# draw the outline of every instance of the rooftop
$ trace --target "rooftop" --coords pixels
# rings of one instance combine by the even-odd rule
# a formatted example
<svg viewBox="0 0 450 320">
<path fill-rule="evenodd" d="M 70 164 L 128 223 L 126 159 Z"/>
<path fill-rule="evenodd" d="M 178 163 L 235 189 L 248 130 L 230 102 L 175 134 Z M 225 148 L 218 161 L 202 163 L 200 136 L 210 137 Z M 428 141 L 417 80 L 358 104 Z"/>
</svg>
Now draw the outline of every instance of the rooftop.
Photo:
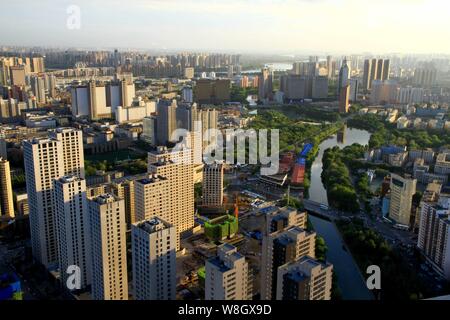
<svg viewBox="0 0 450 320">
<path fill-rule="evenodd" d="M 58 179 L 59 182 L 64 183 L 69 183 L 77 181 L 80 181 L 85 180 L 75 175 L 66 175 L 68 176 L 64 176 Z"/>
<path fill-rule="evenodd" d="M 172 227 L 170 224 L 157 217 L 154 217 L 154 218 L 147 220 L 134 224 L 134 226 L 141 229 L 150 234 L 158 231 Z"/>
<path fill-rule="evenodd" d="M 116 197 L 114 195 L 108 193 L 100 195 L 92 200 L 93 201 L 97 202 L 99 204 L 111 203 L 116 201 Z"/>
<path fill-rule="evenodd" d="M 147 177 L 149 178 L 145 178 L 137 180 L 138 183 L 146 185 L 148 184 L 155 183 L 155 182 L 167 180 L 167 178 L 160 176 L 154 175 L 152 176 Z"/>
</svg>

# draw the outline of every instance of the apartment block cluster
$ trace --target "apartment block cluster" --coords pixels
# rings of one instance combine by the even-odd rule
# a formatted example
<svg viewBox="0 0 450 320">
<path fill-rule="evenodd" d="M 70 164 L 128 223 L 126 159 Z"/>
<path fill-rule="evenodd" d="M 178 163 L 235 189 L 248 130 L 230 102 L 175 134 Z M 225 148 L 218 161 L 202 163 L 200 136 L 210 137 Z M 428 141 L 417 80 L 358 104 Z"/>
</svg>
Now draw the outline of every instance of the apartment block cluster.
<svg viewBox="0 0 450 320">
<path fill-rule="evenodd" d="M 111 182 L 89 185 L 85 176 L 83 142 L 83 133 L 80 129 L 65 127 L 49 131 L 46 137 L 34 138 L 24 141 L 24 156 L 29 208 L 32 253 L 35 260 L 58 275 L 63 288 L 68 282 L 72 268 L 79 270 L 80 287 L 66 287 L 77 294 L 89 292 L 92 299 L 107 300 L 125 300 L 131 297 L 136 300 L 175 299 L 177 291 L 177 252 L 182 248 L 180 240 L 194 231 L 194 160 L 195 143 L 176 151 L 161 147 L 148 153 L 148 170 L 146 174 L 127 177 L 117 177 Z M 306 230 L 307 213 L 288 208 L 275 208 L 267 213 L 266 229 L 263 244 L 263 273 L 270 281 L 262 280 L 264 299 L 331 299 L 332 265 L 315 259 L 315 233 Z M 253 275 L 246 258 L 231 244 L 225 243 L 217 247 L 217 255 L 205 261 L 205 299 L 253 299 Z M 209 206 L 221 206 L 223 202 L 223 164 L 216 163 L 203 168 L 204 203 Z M 12 219 L 14 212 L 11 208 L 11 187 L 7 161 L 0 160 L 1 181 L 0 190 L 2 214 Z M 128 278 L 127 261 L 127 241 L 131 241 L 132 262 L 131 279 Z M 131 229 L 131 240 L 127 240 L 126 233 Z M 265 287 L 269 282 L 270 288 Z"/>
<path fill-rule="evenodd" d="M 411 229 L 418 234 L 417 247 L 436 272 L 445 279 L 450 280 L 450 190 L 446 189 L 446 184 L 436 180 L 428 183 L 421 199 L 420 203 L 414 203 L 413 197 L 416 193 L 417 187 L 417 180 L 410 176 L 404 175 L 391 174 L 391 176 L 384 179 L 382 190 L 382 211 L 383 215 L 396 223 L 400 229 Z"/>
<path fill-rule="evenodd" d="M 5 122 L 12 122 L 17 120 L 26 109 L 34 109 L 43 106 L 57 98 L 57 88 L 56 77 L 51 73 L 45 73 L 44 58 L 39 56 L 23 57 L 9 57 L 0 56 L 0 121 Z"/>
<path fill-rule="evenodd" d="M 391 166 L 401 168 L 411 168 L 412 175 L 419 183 L 426 184 L 436 180 L 445 185 L 448 183 L 448 176 L 450 172 L 449 166 L 450 154 L 448 149 L 442 148 L 437 152 L 431 149 L 407 150 L 407 147 L 403 146 L 389 145 L 391 146 L 384 146 L 378 149 L 372 149 L 366 152 L 365 159 L 368 161 L 376 163 L 385 163 Z"/>
</svg>

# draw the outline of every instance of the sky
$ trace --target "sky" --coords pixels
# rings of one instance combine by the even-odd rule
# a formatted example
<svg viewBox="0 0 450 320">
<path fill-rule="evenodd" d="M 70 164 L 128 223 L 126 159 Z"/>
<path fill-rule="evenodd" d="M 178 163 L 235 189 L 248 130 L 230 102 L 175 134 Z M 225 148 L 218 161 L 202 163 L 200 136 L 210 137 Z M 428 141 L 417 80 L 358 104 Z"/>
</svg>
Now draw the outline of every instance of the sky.
<svg viewBox="0 0 450 320">
<path fill-rule="evenodd" d="M 292 54 L 311 53 L 439 53 L 450 54 L 450 1 L 444 0 L 38 0 L 2 0 L 0 15 L 0 45 L 72 47 L 172 50 L 214 51 L 269 54 L 276 53 Z"/>
</svg>

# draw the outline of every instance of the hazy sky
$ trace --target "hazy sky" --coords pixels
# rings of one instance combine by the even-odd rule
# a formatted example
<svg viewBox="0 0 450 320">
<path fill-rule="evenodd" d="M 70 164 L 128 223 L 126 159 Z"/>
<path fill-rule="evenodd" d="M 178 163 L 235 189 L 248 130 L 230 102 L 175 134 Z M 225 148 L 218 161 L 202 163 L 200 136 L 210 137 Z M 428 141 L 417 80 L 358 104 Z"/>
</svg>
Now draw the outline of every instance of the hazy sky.
<svg viewBox="0 0 450 320">
<path fill-rule="evenodd" d="M 178 49 L 228 51 L 264 53 L 357 52 L 450 53 L 450 1 L 444 0 L 2 0 L 0 15 L 0 45 L 19 45 L 122 48 Z M 77 5 L 81 11 L 81 28 L 77 30 L 67 29 L 68 14 L 66 9 L 71 5 Z"/>
</svg>

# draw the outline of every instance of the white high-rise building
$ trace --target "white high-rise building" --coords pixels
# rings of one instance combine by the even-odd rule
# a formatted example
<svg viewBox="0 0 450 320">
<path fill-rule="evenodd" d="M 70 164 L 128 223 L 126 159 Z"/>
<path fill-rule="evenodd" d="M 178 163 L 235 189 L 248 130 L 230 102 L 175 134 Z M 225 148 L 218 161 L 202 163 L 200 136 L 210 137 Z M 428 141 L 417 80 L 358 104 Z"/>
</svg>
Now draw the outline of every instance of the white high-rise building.
<svg viewBox="0 0 450 320">
<path fill-rule="evenodd" d="M 156 217 L 136 223 L 132 225 L 131 237 L 132 243 L 133 278 L 134 300 L 174 300 L 176 296 L 176 240 L 177 236 L 175 227 Z"/>
<path fill-rule="evenodd" d="M 125 201 L 110 194 L 104 194 L 89 200 L 88 200 L 91 248 L 92 258 L 92 298 L 95 300 L 128 300 L 127 260 L 126 229 L 127 227 L 125 217 Z"/>
<path fill-rule="evenodd" d="M 249 277 L 249 267 L 244 256 L 237 252 L 237 248 L 229 244 L 226 243 L 219 246 L 217 250 L 217 256 L 206 261 L 205 268 L 205 300 L 248 300 L 252 298 L 252 285 L 251 281 L 252 277 Z"/>
<path fill-rule="evenodd" d="M 25 141 L 23 145 L 24 151 L 24 159 L 28 199 L 32 249 L 33 257 L 39 262 L 48 268 L 57 267 L 58 259 L 55 214 L 53 191 L 54 180 L 64 176 L 64 164 L 61 156 L 62 152 L 62 142 L 52 138 L 36 139 Z"/>
<path fill-rule="evenodd" d="M 85 178 L 84 160 L 83 141 L 82 131 L 74 128 L 67 127 L 65 128 L 58 128 L 55 130 L 50 132 L 49 136 L 54 138 L 57 140 L 62 142 L 62 158 L 64 165 L 64 175 L 75 175 L 81 178 Z"/>
<path fill-rule="evenodd" d="M 82 145 L 82 131 L 71 128 L 61 128 L 50 134 L 48 138 L 37 138 L 25 141 L 23 142 L 25 171 L 27 184 L 27 189 L 29 208 L 32 250 L 34 258 L 39 262 L 48 268 L 57 266 L 58 258 L 56 236 L 55 206 L 53 190 L 54 184 L 54 180 L 62 177 L 66 175 L 75 174 L 84 177 L 84 157 Z"/>
<path fill-rule="evenodd" d="M 148 154 L 148 172 L 159 180 L 152 182 L 144 181 L 143 183 L 136 181 L 135 188 L 136 210 L 136 219 L 139 220 L 151 218 L 155 215 L 160 217 L 175 227 L 179 235 L 191 230 L 194 225 L 194 177 L 193 150 L 189 148 L 183 148 L 180 150 L 168 150 L 163 147 L 159 147 L 157 152 Z M 159 191 L 155 197 L 161 197 L 162 201 L 156 201 L 154 199 L 144 196 L 145 193 L 153 193 Z M 151 183 L 157 183 L 158 185 L 155 190 L 149 190 Z M 140 192 L 145 188 L 146 192 Z M 166 179 L 165 183 L 160 181 Z M 179 239 L 178 242 L 177 248 L 179 248 Z"/>
<path fill-rule="evenodd" d="M 5 216 L 10 218 L 14 218 L 15 213 L 14 215 L 13 197 L 11 177 L 9 161 L 8 161 L 0 156 L 0 217 Z"/>
<path fill-rule="evenodd" d="M 57 243 L 58 247 L 60 272 L 63 286 L 65 286 L 70 273 L 67 272 L 71 266 L 78 266 L 80 273 L 80 289 L 85 289 L 91 282 L 91 252 L 89 222 L 89 215 L 87 207 L 86 186 L 86 181 L 74 175 L 62 177 L 56 180 L 54 189 L 55 211 L 55 218 L 57 234 Z"/>
</svg>

